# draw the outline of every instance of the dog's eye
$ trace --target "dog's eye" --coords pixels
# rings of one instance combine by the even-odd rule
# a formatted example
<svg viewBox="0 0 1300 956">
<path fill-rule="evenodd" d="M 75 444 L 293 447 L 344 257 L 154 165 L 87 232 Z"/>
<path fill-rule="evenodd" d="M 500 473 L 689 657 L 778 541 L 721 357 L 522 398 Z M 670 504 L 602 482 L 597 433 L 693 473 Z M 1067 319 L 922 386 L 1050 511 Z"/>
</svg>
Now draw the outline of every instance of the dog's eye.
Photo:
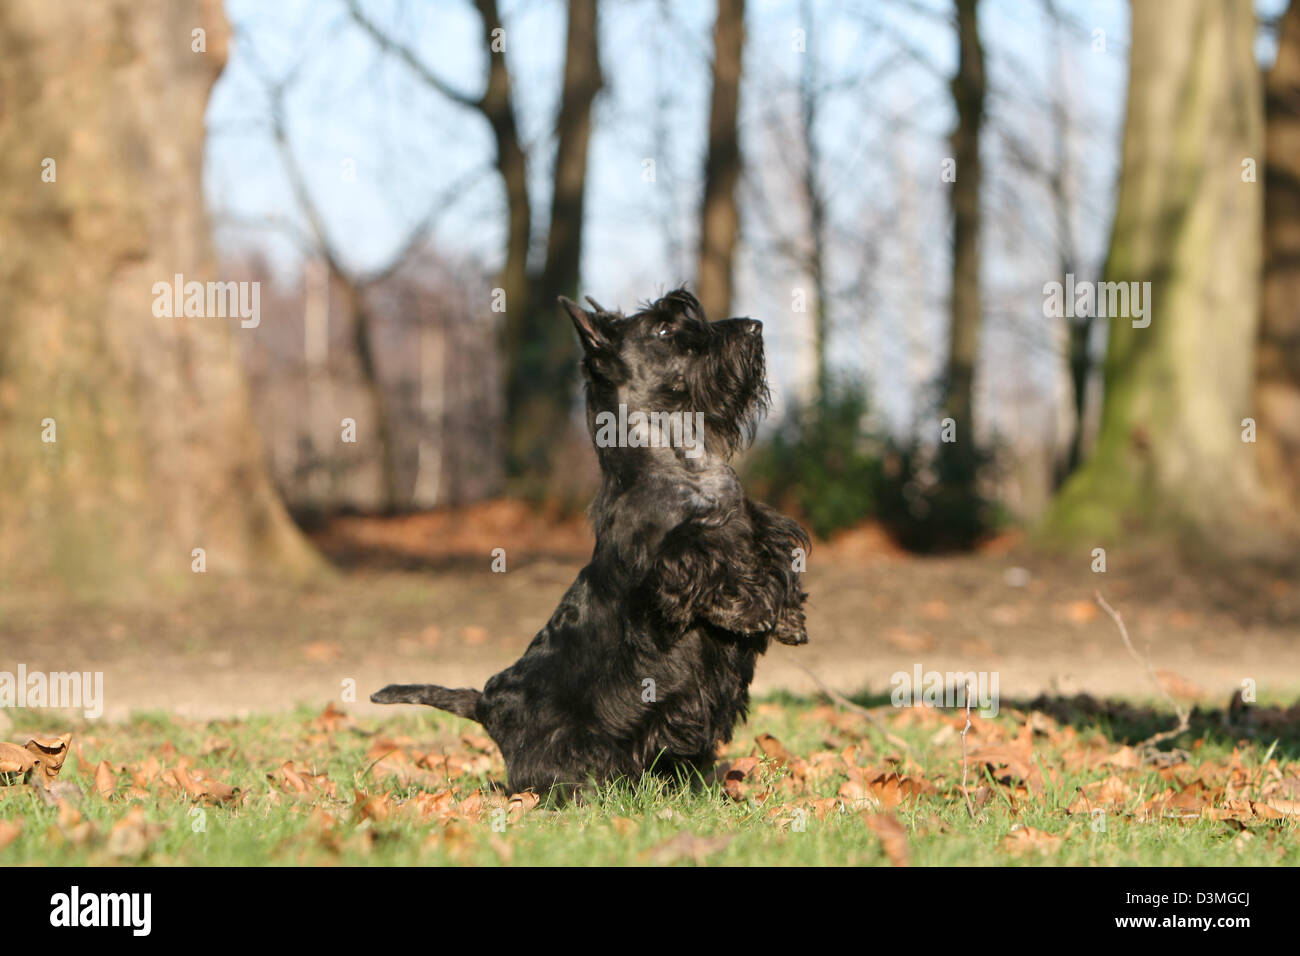
<svg viewBox="0 0 1300 956">
<path fill-rule="evenodd" d="M 656 335 L 660 338 L 667 338 L 672 336 L 674 329 L 672 325 L 668 323 L 661 323 L 656 330 Z"/>
</svg>

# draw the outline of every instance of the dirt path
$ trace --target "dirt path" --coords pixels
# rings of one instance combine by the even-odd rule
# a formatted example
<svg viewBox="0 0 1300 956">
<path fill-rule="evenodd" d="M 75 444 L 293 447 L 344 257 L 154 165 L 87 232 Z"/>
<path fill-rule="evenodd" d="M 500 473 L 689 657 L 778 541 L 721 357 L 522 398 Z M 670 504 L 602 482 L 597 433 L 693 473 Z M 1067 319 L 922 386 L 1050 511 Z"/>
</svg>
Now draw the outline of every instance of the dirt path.
<svg viewBox="0 0 1300 956">
<path fill-rule="evenodd" d="M 1245 678 L 1290 700 L 1300 691 L 1300 583 L 1272 572 L 1243 572 L 1238 579 L 1183 570 L 1154 560 L 1113 558 L 1106 574 L 1093 574 L 1086 554 L 1076 561 L 1002 549 L 959 558 L 917 559 L 897 555 L 869 533 L 814 551 L 808 572 L 810 645 L 799 649 L 775 646 L 760 663 L 754 690 L 812 693 L 817 686 L 800 664 L 840 691 L 888 693 L 895 671 L 995 671 L 1006 702 L 1047 693 L 1153 697 L 1150 680 L 1125 652 L 1113 624 L 1091 600 L 1096 587 L 1122 612 L 1139 651 L 1149 647 L 1152 664 L 1175 695 L 1221 706 Z M 387 548 L 388 566 L 353 568 L 332 583 L 301 594 L 213 582 L 211 595 L 141 606 L 71 605 L 43 595 L 0 593 L 0 671 L 103 671 L 106 718 L 153 710 L 210 718 L 342 701 L 346 681 L 355 681 L 357 713 L 381 709 L 365 700 L 370 691 L 392 681 L 434 681 L 453 686 L 476 686 L 520 655 L 582 565 L 583 535 L 543 538 L 504 574 L 492 573 L 488 559 Z M 322 538 L 326 545 L 356 553 L 357 542 Z M 545 557 L 542 545 L 565 553 Z"/>
</svg>

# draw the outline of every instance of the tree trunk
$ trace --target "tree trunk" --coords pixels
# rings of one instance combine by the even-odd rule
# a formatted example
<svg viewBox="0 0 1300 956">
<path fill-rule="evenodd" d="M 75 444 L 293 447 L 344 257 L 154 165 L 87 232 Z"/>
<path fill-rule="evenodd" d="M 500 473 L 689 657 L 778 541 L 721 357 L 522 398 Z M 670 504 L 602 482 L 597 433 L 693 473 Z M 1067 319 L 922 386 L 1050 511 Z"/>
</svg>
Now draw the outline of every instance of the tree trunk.
<svg viewBox="0 0 1300 956">
<path fill-rule="evenodd" d="M 1135 314 L 1110 318 L 1102 424 L 1093 455 L 1067 485 L 1047 518 L 1047 528 L 1061 536 L 1098 541 L 1142 525 L 1205 531 L 1236 522 L 1258 502 L 1251 448 L 1242 441 L 1242 420 L 1249 412 L 1259 294 L 1261 190 L 1241 177 L 1243 158 L 1259 156 L 1262 143 L 1259 74 L 1253 55 L 1254 16 L 1250 4 L 1207 0 L 1183 0 L 1175 4 L 1133 3 L 1129 86 L 1118 201 L 1105 277 L 1115 283 L 1150 283 L 1145 318 Z"/>
<path fill-rule="evenodd" d="M 545 265 L 529 296 L 527 307 L 518 312 L 510 305 L 508 315 L 517 323 L 507 342 L 508 377 L 507 384 L 508 469 L 516 492 L 532 497 L 544 493 L 559 477 L 558 463 L 574 430 L 571 419 L 577 356 L 571 324 L 558 313 L 559 295 L 577 296 L 581 260 L 588 150 L 590 138 L 592 104 L 603 83 L 598 54 L 597 0 L 570 0 L 563 85 L 556 126 L 557 146 Z"/>
<path fill-rule="evenodd" d="M 515 443 L 520 438 L 515 431 L 516 414 L 529 404 L 531 383 L 528 376 L 537 374 L 537 358 L 532 352 L 534 346 L 536 303 L 528 266 L 532 234 L 531 197 L 527 174 L 527 156 L 518 132 L 510 74 L 504 49 L 493 52 L 494 33 L 503 29 L 496 0 L 475 0 L 482 22 L 484 48 L 488 53 L 489 67 L 487 86 L 481 99 L 472 104 L 486 118 L 493 133 L 496 150 L 496 165 L 506 193 L 507 231 L 504 263 L 498 280 L 505 297 L 505 318 L 503 332 L 504 371 L 507 400 L 506 412 L 508 473 L 514 473 Z"/>
<path fill-rule="evenodd" d="M 950 339 L 944 384 L 943 412 L 957 421 L 960 443 L 972 442 L 972 393 L 981 319 L 980 284 L 980 206 L 981 184 L 980 138 L 984 112 L 985 90 L 984 58 L 977 22 L 978 0 L 955 0 L 958 27 L 959 65 L 951 86 L 958 122 L 952 141 L 956 163 L 956 181 L 952 184 L 953 244 Z"/>
<path fill-rule="evenodd" d="M 9 0 L 0 6 L 0 221 L 0 488 L 0 579 L 12 582 L 55 575 L 80 587 L 150 585 L 168 577 L 191 581 L 192 549 L 204 548 L 208 573 L 303 573 L 319 566 L 315 553 L 292 525 L 267 479 L 231 334 L 256 335 L 236 318 L 156 317 L 154 283 L 211 280 L 207 228 L 200 180 L 207 95 L 224 62 L 228 32 L 217 1 L 113 0 L 91 4 L 62 0 Z M 205 52 L 191 51 L 195 29 L 204 29 Z"/>
<path fill-rule="evenodd" d="M 341 285 L 348 308 L 354 348 L 361 373 L 362 385 L 368 397 L 374 417 L 374 443 L 378 446 L 382 503 L 381 510 L 387 513 L 395 513 L 407 509 L 411 504 L 412 496 L 403 492 L 398 444 L 392 409 L 378 368 L 374 314 L 366 302 L 364 293 L 347 277 L 335 271 L 334 278 Z"/>
<path fill-rule="evenodd" d="M 804 153 L 801 185 L 808 212 L 808 243 L 806 267 L 812 282 L 815 301 L 813 317 L 814 402 L 819 414 L 825 414 L 830 396 L 830 378 L 828 348 L 829 334 L 829 296 L 827 286 L 826 249 L 826 198 L 819 174 L 821 154 L 816 137 L 819 99 L 815 54 L 811 49 L 804 52 L 800 79 L 800 129 Z M 801 4 L 801 19 L 813 30 L 813 11 L 811 2 Z"/>
<path fill-rule="evenodd" d="M 1300 0 L 1293 0 L 1280 23 L 1277 58 L 1265 81 L 1265 158 L 1264 267 L 1255 395 L 1260 470 L 1265 486 L 1291 514 L 1300 513 Z"/>
<path fill-rule="evenodd" d="M 714 34 L 714 56 L 708 150 L 705 169 L 697 291 L 706 315 L 714 319 L 730 316 L 733 296 L 733 259 L 738 237 L 739 217 L 735 194 L 741 171 L 741 158 L 737 129 L 744 35 L 745 0 L 718 0 Z"/>
</svg>

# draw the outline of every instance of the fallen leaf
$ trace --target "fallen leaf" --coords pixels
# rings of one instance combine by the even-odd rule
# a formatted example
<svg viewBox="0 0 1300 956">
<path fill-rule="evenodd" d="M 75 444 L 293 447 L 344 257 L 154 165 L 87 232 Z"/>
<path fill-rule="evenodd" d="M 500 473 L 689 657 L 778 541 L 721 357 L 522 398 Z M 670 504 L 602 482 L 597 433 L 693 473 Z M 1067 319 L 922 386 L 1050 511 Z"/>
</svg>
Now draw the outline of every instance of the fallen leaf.
<svg viewBox="0 0 1300 956">
<path fill-rule="evenodd" d="M 100 761 L 95 770 L 93 790 L 98 796 L 106 800 L 111 798 L 116 792 L 116 778 L 108 761 Z"/>
<path fill-rule="evenodd" d="M 791 756 L 782 743 L 770 734 L 764 733 L 756 736 L 755 741 L 765 756 L 783 766 L 790 762 Z"/>
<path fill-rule="evenodd" d="M 1043 852 L 1055 850 L 1061 842 L 1061 837 L 1046 832 L 1026 825 L 1016 824 L 1002 842 L 1003 848 L 1010 852 L 1018 854 L 1038 851 Z"/>
<path fill-rule="evenodd" d="M 21 824 L 5 820 L 0 820 L 0 852 L 16 840 L 21 833 Z"/>
<path fill-rule="evenodd" d="M 723 836 L 703 837 L 688 833 L 682 833 L 657 845 L 649 851 L 650 860 L 656 864 L 665 865 L 689 859 L 697 865 L 703 865 L 707 857 L 724 849 L 732 840 L 733 836 Z"/>
<path fill-rule="evenodd" d="M 0 783 L 11 785 L 21 781 L 40 788 L 48 788 L 55 780 L 67 756 L 72 735 L 67 733 L 57 736 L 34 736 L 22 747 L 12 743 L 0 742 L 0 779 Z"/>
<path fill-rule="evenodd" d="M 148 822 L 144 810 L 137 805 L 132 807 L 127 814 L 115 823 L 110 831 L 107 848 L 111 855 L 124 859 L 137 859 L 145 855 L 151 842 L 165 829 L 161 824 Z"/>
<path fill-rule="evenodd" d="M 523 815 L 537 807 L 540 802 L 540 796 L 531 790 L 510 795 L 507 806 L 508 818 L 510 822 L 517 822 Z"/>
<path fill-rule="evenodd" d="M 35 759 L 32 753 L 24 747 L 9 742 L 0 742 L 0 773 L 7 778 L 22 775 L 24 778 L 34 765 Z M 18 779 L 6 779 L 6 783 L 16 783 Z"/>
<path fill-rule="evenodd" d="M 312 720 L 312 726 L 326 733 L 335 733 L 341 729 L 352 728 L 356 726 L 347 713 L 337 708 L 331 700 L 322 712 Z"/>
<path fill-rule="evenodd" d="M 357 789 L 353 806 L 353 811 L 358 820 L 375 820 L 381 822 L 388 818 L 392 810 L 388 793 L 373 795 Z"/>
<path fill-rule="evenodd" d="M 192 770 L 182 763 L 171 771 L 180 787 L 194 800 L 221 804 L 231 802 L 237 796 L 237 789 L 211 776 L 207 771 L 196 768 Z"/>
<path fill-rule="evenodd" d="M 893 813 L 864 813 L 863 816 L 867 825 L 878 838 L 885 853 L 891 864 L 897 867 L 905 867 L 910 865 L 910 846 L 907 831 Z"/>
</svg>

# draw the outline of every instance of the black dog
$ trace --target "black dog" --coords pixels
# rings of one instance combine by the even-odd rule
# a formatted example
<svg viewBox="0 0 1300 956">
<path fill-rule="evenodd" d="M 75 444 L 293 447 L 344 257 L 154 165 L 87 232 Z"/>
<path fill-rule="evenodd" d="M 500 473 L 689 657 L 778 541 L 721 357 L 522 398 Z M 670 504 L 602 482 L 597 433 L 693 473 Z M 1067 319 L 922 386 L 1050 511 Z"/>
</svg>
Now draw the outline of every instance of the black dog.
<svg viewBox="0 0 1300 956">
<path fill-rule="evenodd" d="M 695 297 L 678 289 L 631 316 L 607 312 L 591 299 L 592 313 L 562 298 L 582 340 L 588 421 L 602 471 L 602 485 L 590 511 L 596 535 L 594 554 L 519 662 L 488 680 L 483 691 L 426 685 L 390 685 L 370 697 L 377 703 L 420 703 L 480 721 L 504 754 L 511 790 L 573 791 L 587 781 L 706 770 L 747 709 L 756 657 L 774 640 L 789 644 L 805 644 L 803 593 L 795 571 L 796 549 L 808 549 L 808 536 L 794 521 L 746 497 L 728 458 L 750 437 L 768 400 L 760 322 L 739 318 L 708 323 Z M 702 422 L 702 436 L 686 424 Z"/>
</svg>

